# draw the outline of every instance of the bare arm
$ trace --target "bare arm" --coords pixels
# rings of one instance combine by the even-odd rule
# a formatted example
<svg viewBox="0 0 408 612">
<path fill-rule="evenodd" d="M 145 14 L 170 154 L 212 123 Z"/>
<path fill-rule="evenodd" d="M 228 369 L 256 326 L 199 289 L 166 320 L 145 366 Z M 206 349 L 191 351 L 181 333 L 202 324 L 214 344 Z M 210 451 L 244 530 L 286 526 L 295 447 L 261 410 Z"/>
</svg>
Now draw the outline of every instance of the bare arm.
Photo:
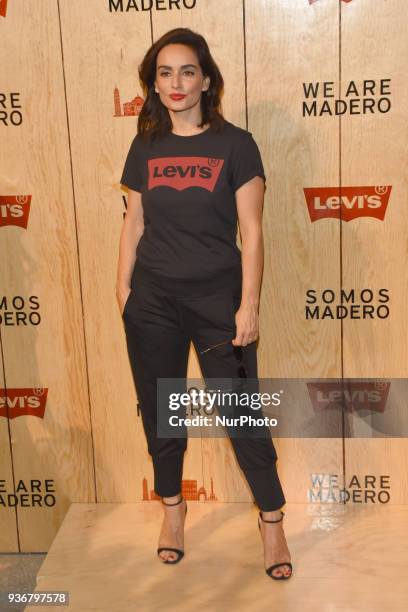
<svg viewBox="0 0 408 612">
<path fill-rule="evenodd" d="M 243 279 L 241 305 L 236 314 L 237 335 L 232 344 L 245 346 L 258 338 L 259 332 L 259 304 L 264 255 L 264 250 L 262 226 L 262 216 L 264 196 L 264 180 L 257 175 L 239 188 L 236 192 L 236 200 L 241 240 L 242 264 L 242 275 Z"/>
<path fill-rule="evenodd" d="M 122 314 L 124 305 L 131 289 L 130 284 L 133 270 L 136 259 L 136 248 L 143 233 L 144 229 L 143 211 L 140 192 L 128 189 L 128 194 L 127 211 L 123 223 L 120 236 L 119 249 L 119 254 L 117 270 L 116 294 L 120 310 Z"/>
</svg>

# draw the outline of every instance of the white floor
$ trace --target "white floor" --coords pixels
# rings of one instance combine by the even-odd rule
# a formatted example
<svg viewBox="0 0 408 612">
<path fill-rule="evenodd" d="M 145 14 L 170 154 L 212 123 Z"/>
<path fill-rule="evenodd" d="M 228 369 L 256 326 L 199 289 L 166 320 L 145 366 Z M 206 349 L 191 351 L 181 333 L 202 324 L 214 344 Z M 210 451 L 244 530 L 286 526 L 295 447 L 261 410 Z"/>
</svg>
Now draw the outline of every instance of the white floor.
<svg viewBox="0 0 408 612">
<path fill-rule="evenodd" d="M 156 550 L 162 512 L 159 502 L 152 501 L 132 504 L 73 504 L 38 574 L 37 591 L 69 590 L 70 594 L 70 608 L 49 606 L 27 607 L 27 610 L 45 611 L 66 609 L 84 612 L 91 610 L 116 612 L 133 611 L 187 611 L 304 612 L 373 612 L 408 611 L 408 506 L 324 505 L 285 504 L 284 527 L 293 562 L 293 577 L 286 581 L 274 581 L 266 575 L 263 565 L 263 547 L 257 524 L 257 509 L 251 504 L 189 501 L 185 532 L 185 557 L 177 565 L 165 565 L 157 559 Z"/>
</svg>

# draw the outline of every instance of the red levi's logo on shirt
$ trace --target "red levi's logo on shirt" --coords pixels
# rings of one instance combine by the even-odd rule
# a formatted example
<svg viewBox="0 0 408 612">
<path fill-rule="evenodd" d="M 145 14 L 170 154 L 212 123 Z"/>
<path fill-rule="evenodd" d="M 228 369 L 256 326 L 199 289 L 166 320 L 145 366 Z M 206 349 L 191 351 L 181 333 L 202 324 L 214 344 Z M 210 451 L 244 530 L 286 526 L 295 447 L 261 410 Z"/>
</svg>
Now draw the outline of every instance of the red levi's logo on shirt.
<svg viewBox="0 0 408 612">
<path fill-rule="evenodd" d="M 200 187 L 212 192 L 215 187 L 220 173 L 224 163 L 223 159 L 210 158 L 204 157 L 167 157 L 155 158 L 148 160 L 148 168 L 149 172 L 148 185 L 148 191 L 159 186 L 167 186 L 175 189 L 181 191 L 190 187 Z"/>
</svg>

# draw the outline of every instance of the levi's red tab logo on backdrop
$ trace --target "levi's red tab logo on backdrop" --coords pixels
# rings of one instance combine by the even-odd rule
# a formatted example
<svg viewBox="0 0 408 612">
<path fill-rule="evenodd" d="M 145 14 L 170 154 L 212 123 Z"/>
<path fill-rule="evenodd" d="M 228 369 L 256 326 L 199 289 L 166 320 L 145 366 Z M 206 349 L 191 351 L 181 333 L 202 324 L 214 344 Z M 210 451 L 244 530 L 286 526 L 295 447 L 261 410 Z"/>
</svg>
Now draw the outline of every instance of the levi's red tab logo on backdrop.
<svg viewBox="0 0 408 612">
<path fill-rule="evenodd" d="M 45 406 L 48 393 L 48 388 L 7 388 L 9 389 L 0 388 L 0 416 L 12 418 L 28 415 L 44 418 Z"/>
<path fill-rule="evenodd" d="M 304 193 L 311 221 L 314 222 L 323 218 L 330 218 L 341 219 L 347 222 L 360 217 L 373 217 L 383 221 L 391 192 L 391 186 L 354 186 L 354 187 L 341 187 L 341 196 L 339 187 L 304 188 Z"/>
<path fill-rule="evenodd" d="M 7 5 L 7 1 L 9 0 L 0 0 L 0 16 L 5 17 L 6 17 Z"/>
<path fill-rule="evenodd" d="M 368 410 L 373 412 L 384 413 L 391 382 L 379 381 L 344 381 L 344 383 L 340 382 L 325 382 L 307 383 L 308 390 L 310 399 L 315 412 L 327 409 L 336 409 L 344 407 L 347 412 L 357 412 L 360 410 Z"/>
<path fill-rule="evenodd" d="M 0 194 L 0 227 L 10 225 L 14 225 L 27 229 L 29 211 L 31 202 L 31 195 L 9 195 L 1 196 Z"/>
<path fill-rule="evenodd" d="M 213 192 L 224 163 L 223 159 L 200 157 L 169 157 L 153 158 L 148 161 L 149 178 L 148 181 L 148 191 L 159 186 L 167 186 L 175 189 L 181 191 L 190 187 L 200 187 Z"/>
</svg>

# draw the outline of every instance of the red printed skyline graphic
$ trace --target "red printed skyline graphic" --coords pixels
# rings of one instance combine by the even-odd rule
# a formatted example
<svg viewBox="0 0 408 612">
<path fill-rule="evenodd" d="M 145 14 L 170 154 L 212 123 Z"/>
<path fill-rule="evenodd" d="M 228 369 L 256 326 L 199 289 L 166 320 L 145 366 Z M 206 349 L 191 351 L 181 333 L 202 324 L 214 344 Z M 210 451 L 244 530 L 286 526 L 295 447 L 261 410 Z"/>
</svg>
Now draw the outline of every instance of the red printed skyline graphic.
<svg viewBox="0 0 408 612">
<path fill-rule="evenodd" d="M 390 383 L 381 381 L 345 381 L 344 383 L 340 382 L 325 382 L 307 383 L 309 395 L 313 408 L 317 412 L 327 409 L 333 409 L 345 407 L 348 412 L 357 412 L 360 410 L 366 410 L 384 413 L 390 387 Z"/>
<path fill-rule="evenodd" d="M 153 158 L 148 161 L 149 178 L 148 183 L 148 191 L 159 186 L 167 186 L 175 189 L 181 191 L 190 187 L 201 187 L 211 192 L 213 192 L 224 163 L 223 159 L 183 156 L 185 157 L 171 157 Z"/>
<path fill-rule="evenodd" d="M 143 98 L 137 95 L 134 99 L 129 102 L 123 103 L 123 109 L 120 100 L 120 94 L 119 89 L 115 86 L 114 93 L 114 117 L 127 116 L 135 116 L 139 115 L 144 102 Z"/>
<path fill-rule="evenodd" d="M 309 0 L 309 5 L 311 5 L 318 1 L 319 0 Z M 351 0 L 341 0 L 346 3 L 352 2 L 351 1 Z"/>
<path fill-rule="evenodd" d="M 304 188 L 304 193 L 311 221 L 314 222 L 324 218 L 330 218 L 341 219 L 346 222 L 350 221 L 359 217 L 372 217 L 383 221 L 391 192 L 391 186 L 355 186 L 345 187 L 341 186 L 341 198 L 339 194 L 340 187 L 326 187 Z"/>
<path fill-rule="evenodd" d="M 186 500 L 193 500 L 200 501 L 201 496 L 206 501 L 217 501 L 217 498 L 214 493 L 213 478 L 210 478 L 211 486 L 211 491 L 208 497 L 206 490 L 203 486 L 197 489 L 197 480 L 182 480 L 182 488 L 181 493 Z M 157 495 L 153 489 L 150 490 L 150 496 L 148 489 L 148 482 L 145 476 L 142 481 L 142 501 L 159 500 L 162 498 Z"/>
<path fill-rule="evenodd" d="M 8 0 L 0 0 L 0 16 L 5 17 L 6 17 L 7 8 L 7 4 Z"/>
<path fill-rule="evenodd" d="M 21 416 L 29 415 L 44 418 L 45 407 L 48 393 L 48 388 L 7 388 L 9 389 L 0 388 L 0 416 L 12 419 Z"/>
<path fill-rule="evenodd" d="M 0 197 L 0 227 L 10 225 L 18 226 L 26 229 L 27 227 L 32 195 L 5 195 Z"/>
</svg>

